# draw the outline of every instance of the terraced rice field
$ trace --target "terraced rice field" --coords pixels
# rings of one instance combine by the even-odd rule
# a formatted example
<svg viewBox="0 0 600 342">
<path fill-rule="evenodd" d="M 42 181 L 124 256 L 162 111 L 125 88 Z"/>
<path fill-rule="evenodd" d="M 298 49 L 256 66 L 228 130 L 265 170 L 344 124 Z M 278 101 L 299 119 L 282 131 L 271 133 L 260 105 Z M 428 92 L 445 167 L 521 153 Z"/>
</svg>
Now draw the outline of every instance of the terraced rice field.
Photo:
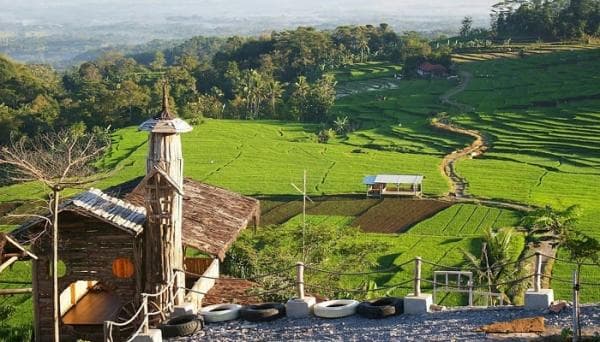
<svg viewBox="0 0 600 342">
<path fill-rule="evenodd" d="M 469 193 L 481 197 L 505 199 L 538 205 L 549 204 L 559 208 L 578 203 L 584 211 L 578 228 L 600 239 L 600 230 L 597 225 L 600 215 L 600 201 L 596 190 L 600 181 L 600 91 L 598 87 L 600 80 L 600 50 L 596 47 L 570 51 L 573 47 L 564 47 L 562 52 L 547 53 L 511 59 L 495 59 L 461 64 L 461 68 L 470 72 L 475 76 L 466 91 L 456 97 L 458 101 L 469 104 L 475 108 L 475 113 L 458 113 L 453 119 L 462 126 L 477 129 L 485 134 L 492 146 L 483 157 L 459 162 L 456 170 L 469 181 Z M 573 266 L 557 263 L 553 275 L 568 280 Z M 600 287 L 582 289 L 584 301 L 598 301 L 600 297 Z M 600 283 L 600 268 L 584 269 L 583 277 L 593 283 Z M 556 282 L 553 286 L 561 298 L 569 297 L 569 285 Z M 565 252 L 559 252 L 560 257 L 569 257 Z"/>
<path fill-rule="evenodd" d="M 514 211 L 467 204 L 456 204 L 437 213 L 400 234 L 394 233 L 385 234 L 381 233 L 367 232 L 356 237 L 362 242 L 374 242 L 381 247 L 367 256 L 368 262 L 377 265 L 375 269 L 384 269 L 400 264 L 417 256 L 429 261 L 450 266 L 459 266 L 463 264 L 463 250 L 477 254 L 481 248 L 480 237 L 483 229 L 490 227 L 514 226 L 518 223 L 519 215 Z M 382 205 L 388 209 L 402 209 L 404 203 L 419 201 L 398 200 L 371 202 L 371 208 L 357 218 L 354 214 L 360 211 L 350 209 L 344 215 L 343 206 L 336 206 L 337 210 L 335 214 L 311 214 L 311 208 L 307 217 L 308 229 L 318 229 L 324 225 L 343 227 L 353 226 L 364 217 L 369 217 L 369 212 Z M 390 272 L 367 276 L 341 276 L 332 286 L 344 289 L 354 289 L 367 280 L 374 280 L 379 287 L 391 286 L 412 278 L 413 265 L 409 264 L 397 272 Z M 302 214 L 297 214 L 278 227 L 278 235 L 284 240 L 296 235 L 302 225 Z M 512 253 L 514 259 L 518 258 L 524 247 L 524 238 L 519 233 L 512 242 Z M 440 296 L 440 303 L 447 305 L 464 304 L 466 299 L 458 295 Z M 410 292 L 410 283 L 391 292 L 395 295 L 404 295 Z M 423 277 L 431 280 L 434 267 L 425 264 L 423 268 Z M 322 276 L 307 270 L 306 281 L 310 284 L 310 278 Z M 330 269 L 335 269 L 337 261 L 334 257 L 330 261 Z M 425 282 L 423 286 L 425 290 L 431 291 L 431 285 Z M 367 204 L 368 200 L 354 200 Z M 268 217 L 271 211 L 267 211 L 263 217 Z M 430 201 L 422 201 L 431 207 Z M 312 208 L 319 208 L 319 204 Z M 399 214 L 398 218 L 404 215 Z"/>
</svg>

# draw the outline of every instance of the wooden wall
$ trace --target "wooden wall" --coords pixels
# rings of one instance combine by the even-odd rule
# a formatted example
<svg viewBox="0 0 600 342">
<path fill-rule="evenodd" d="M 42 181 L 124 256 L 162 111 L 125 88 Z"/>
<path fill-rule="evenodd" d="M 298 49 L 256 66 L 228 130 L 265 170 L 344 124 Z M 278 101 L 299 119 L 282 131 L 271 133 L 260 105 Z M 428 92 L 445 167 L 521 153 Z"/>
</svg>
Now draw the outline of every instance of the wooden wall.
<svg viewBox="0 0 600 342">
<path fill-rule="evenodd" d="M 59 221 L 59 247 L 58 251 L 59 259 L 63 261 L 66 266 L 66 272 L 59 280 L 59 294 L 72 283 L 79 280 L 87 280 L 98 281 L 102 286 L 120 297 L 124 303 L 137 297 L 136 283 L 139 275 L 135 273 L 132 278 L 122 279 L 114 277 L 112 263 L 117 258 L 130 258 L 134 264 L 139 264 L 134 254 L 137 242 L 133 236 L 126 232 L 96 219 L 87 217 L 69 211 L 65 211 L 60 214 Z M 34 245 L 34 252 L 39 258 L 34 267 L 35 279 L 33 299 L 36 303 L 34 317 L 36 321 L 36 340 L 43 341 L 51 340 L 53 327 L 52 318 L 53 307 L 52 302 L 52 279 L 50 271 L 50 261 L 52 256 L 51 241 L 51 234 L 46 234 Z M 76 331 L 67 327 L 61 327 L 61 340 L 69 340 Z M 102 326 L 98 326 L 99 332 L 103 331 Z"/>
</svg>

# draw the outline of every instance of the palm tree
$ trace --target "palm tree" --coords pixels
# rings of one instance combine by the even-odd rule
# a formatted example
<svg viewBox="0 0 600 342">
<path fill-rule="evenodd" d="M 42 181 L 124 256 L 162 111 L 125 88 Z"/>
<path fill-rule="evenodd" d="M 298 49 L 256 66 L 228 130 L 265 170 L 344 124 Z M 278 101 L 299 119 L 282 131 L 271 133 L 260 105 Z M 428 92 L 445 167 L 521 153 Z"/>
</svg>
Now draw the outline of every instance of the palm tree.
<svg viewBox="0 0 600 342">
<path fill-rule="evenodd" d="M 464 259 L 467 263 L 467 267 L 472 270 L 476 277 L 477 283 L 487 286 L 489 293 L 500 293 L 506 302 L 511 302 L 510 298 L 524 289 L 528 285 L 521 282 L 506 283 L 521 278 L 521 275 L 525 272 L 525 268 L 515 263 L 511 264 L 512 259 L 511 252 L 511 243 L 515 233 L 514 228 L 507 227 L 494 231 L 490 228 L 485 231 L 482 240 L 482 247 L 480 255 L 476 256 L 466 250 L 462 250 Z"/>
<path fill-rule="evenodd" d="M 282 96 L 284 91 L 283 85 L 277 80 L 272 79 L 267 82 L 265 87 L 267 96 L 271 107 L 271 114 L 274 118 L 276 116 L 276 112 L 277 102 Z"/>
<path fill-rule="evenodd" d="M 337 117 L 333 124 L 335 132 L 339 134 L 344 134 L 347 132 L 349 124 L 349 120 L 347 116 L 343 116 L 345 117 Z"/>
<path fill-rule="evenodd" d="M 550 233 L 557 237 L 559 244 L 563 244 L 569 232 L 576 224 L 581 214 L 581 208 L 577 205 L 572 205 L 563 210 L 558 210 L 548 205 L 531 212 L 522 219 L 521 223 L 528 228 L 531 234 L 540 232 L 545 233 Z"/>
</svg>

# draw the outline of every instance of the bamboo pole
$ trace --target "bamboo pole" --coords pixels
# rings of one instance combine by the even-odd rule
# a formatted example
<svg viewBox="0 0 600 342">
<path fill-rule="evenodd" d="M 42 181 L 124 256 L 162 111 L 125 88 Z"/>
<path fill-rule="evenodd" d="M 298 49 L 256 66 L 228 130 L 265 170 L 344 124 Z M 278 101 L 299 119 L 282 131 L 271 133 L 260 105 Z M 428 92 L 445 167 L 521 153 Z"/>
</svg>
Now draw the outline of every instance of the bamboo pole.
<svg viewBox="0 0 600 342">
<path fill-rule="evenodd" d="M 58 282 L 58 220 L 59 200 L 60 188 L 57 186 L 53 188 L 53 218 L 52 241 L 53 256 L 52 263 L 52 280 L 53 284 L 52 288 L 53 300 L 53 332 L 54 342 L 60 342 L 59 327 L 60 327 Z"/>
<path fill-rule="evenodd" d="M 3 295 L 23 294 L 24 294 L 33 292 L 32 291 L 32 288 L 21 288 L 17 289 L 0 289 L 0 296 Z"/>
<path fill-rule="evenodd" d="M 13 256 L 8 259 L 8 260 L 1 264 L 0 265 L 0 274 L 5 269 L 11 265 L 18 260 L 18 258 L 17 256 Z"/>
<path fill-rule="evenodd" d="M 304 263 L 302 262 L 297 262 L 296 264 L 297 270 L 296 281 L 297 291 L 297 295 L 299 299 L 304 299 L 305 295 L 304 294 Z"/>
</svg>

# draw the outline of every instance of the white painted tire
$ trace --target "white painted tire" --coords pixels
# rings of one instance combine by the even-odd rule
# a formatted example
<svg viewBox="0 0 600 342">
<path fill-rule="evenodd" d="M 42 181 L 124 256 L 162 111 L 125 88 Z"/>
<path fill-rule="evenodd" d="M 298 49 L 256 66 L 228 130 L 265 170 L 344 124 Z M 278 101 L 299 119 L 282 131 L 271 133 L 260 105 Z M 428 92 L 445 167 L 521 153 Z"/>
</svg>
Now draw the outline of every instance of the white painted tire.
<svg viewBox="0 0 600 342">
<path fill-rule="evenodd" d="M 325 318 L 338 318 L 350 316 L 355 314 L 358 306 L 359 302 L 355 300 L 332 300 L 318 303 L 313 306 L 313 309 L 315 316 Z"/>
<path fill-rule="evenodd" d="M 200 313 L 204 318 L 205 321 L 210 323 L 227 321 L 232 320 L 239 318 L 240 310 L 243 306 L 236 304 L 214 304 L 201 308 Z"/>
</svg>

